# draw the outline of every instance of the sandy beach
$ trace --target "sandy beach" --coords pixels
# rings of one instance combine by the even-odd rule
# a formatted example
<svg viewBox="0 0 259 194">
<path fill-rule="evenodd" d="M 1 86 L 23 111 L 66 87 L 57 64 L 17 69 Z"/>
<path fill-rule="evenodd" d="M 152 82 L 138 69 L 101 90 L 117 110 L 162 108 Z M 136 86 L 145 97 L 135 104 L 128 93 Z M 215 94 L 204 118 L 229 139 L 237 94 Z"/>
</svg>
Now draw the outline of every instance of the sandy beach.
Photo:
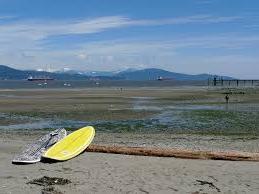
<svg viewBox="0 0 259 194">
<path fill-rule="evenodd" d="M 65 162 L 55 163 L 40 163 L 29 165 L 15 165 L 11 163 L 13 156 L 27 143 L 30 137 L 20 135 L 15 137 L 1 137 L 0 150 L 0 170 L 1 174 L 0 179 L 0 193 L 49 193 L 43 190 L 51 189 L 51 193 L 219 193 L 258 193 L 259 189 L 258 183 L 259 181 L 259 162 L 235 162 L 231 161 L 199 160 L 154 157 L 121 155 L 85 152 L 74 159 Z M 26 184 L 30 181 L 43 177 L 43 176 L 65 178 L 72 182 L 65 185 L 41 186 L 33 184 Z"/>
</svg>

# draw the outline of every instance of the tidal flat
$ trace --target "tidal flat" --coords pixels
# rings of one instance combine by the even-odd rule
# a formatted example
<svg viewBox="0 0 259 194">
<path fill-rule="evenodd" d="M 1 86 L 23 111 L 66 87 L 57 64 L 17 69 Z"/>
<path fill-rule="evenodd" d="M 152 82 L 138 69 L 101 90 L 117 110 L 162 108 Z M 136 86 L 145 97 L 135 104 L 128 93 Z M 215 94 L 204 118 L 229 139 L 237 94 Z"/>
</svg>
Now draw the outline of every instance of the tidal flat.
<svg viewBox="0 0 259 194">
<path fill-rule="evenodd" d="M 219 150 L 237 150 L 253 152 L 259 152 L 259 88 L 241 88 L 237 89 L 221 88 L 212 88 L 193 86 L 184 86 L 182 87 L 126 87 L 121 89 L 116 87 L 96 88 L 77 88 L 71 89 L 67 88 L 41 89 L 2 89 L 0 97 L 0 130 L 5 133 L 14 134 L 39 134 L 52 129 L 60 127 L 64 127 L 70 131 L 86 125 L 93 125 L 96 129 L 97 133 L 95 141 L 101 144 L 118 144 L 138 146 L 178 147 L 192 149 Z M 227 94 L 230 98 L 229 103 L 224 102 Z"/>
</svg>

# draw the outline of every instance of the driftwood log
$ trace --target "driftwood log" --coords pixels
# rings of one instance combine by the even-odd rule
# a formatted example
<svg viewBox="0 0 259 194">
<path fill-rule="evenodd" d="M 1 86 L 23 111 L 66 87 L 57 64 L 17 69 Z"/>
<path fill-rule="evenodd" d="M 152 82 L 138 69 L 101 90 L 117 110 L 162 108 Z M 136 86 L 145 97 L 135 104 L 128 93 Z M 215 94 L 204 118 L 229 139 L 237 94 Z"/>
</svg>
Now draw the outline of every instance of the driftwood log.
<svg viewBox="0 0 259 194">
<path fill-rule="evenodd" d="M 137 155 L 145 156 L 166 157 L 173 157 L 177 158 L 194 159 L 202 159 L 209 160 L 207 159 L 216 160 L 222 160 L 243 161 L 259 161 L 259 153 L 237 152 L 225 152 L 203 151 L 184 150 L 180 149 L 169 149 L 155 148 L 137 147 L 115 146 L 94 145 L 90 145 L 86 150 L 88 152 L 92 152 L 111 153 L 116 154 Z"/>
</svg>

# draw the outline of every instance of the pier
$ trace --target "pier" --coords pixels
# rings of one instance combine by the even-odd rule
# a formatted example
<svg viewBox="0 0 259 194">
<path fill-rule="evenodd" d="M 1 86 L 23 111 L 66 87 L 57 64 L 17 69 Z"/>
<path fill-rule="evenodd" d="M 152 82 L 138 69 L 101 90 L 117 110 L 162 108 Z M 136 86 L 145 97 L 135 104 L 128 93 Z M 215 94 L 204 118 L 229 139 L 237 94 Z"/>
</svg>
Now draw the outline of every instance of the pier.
<svg viewBox="0 0 259 194">
<path fill-rule="evenodd" d="M 259 86 L 259 79 L 228 79 L 216 78 L 216 77 L 212 79 L 208 79 L 208 86 L 212 86 L 231 87 L 254 87 Z"/>
</svg>

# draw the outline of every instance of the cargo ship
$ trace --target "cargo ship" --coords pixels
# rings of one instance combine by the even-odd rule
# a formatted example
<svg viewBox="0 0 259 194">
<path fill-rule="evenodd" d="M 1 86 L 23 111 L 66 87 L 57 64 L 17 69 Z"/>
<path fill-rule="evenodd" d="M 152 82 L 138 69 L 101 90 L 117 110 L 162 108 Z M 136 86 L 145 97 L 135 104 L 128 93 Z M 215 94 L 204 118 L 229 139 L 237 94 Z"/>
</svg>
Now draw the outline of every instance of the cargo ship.
<svg viewBox="0 0 259 194">
<path fill-rule="evenodd" d="M 29 81 L 46 81 L 55 80 L 53 78 L 45 76 L 40 76 L 36 77 L 30 76 L 26 79 Z"/>
</svg>

